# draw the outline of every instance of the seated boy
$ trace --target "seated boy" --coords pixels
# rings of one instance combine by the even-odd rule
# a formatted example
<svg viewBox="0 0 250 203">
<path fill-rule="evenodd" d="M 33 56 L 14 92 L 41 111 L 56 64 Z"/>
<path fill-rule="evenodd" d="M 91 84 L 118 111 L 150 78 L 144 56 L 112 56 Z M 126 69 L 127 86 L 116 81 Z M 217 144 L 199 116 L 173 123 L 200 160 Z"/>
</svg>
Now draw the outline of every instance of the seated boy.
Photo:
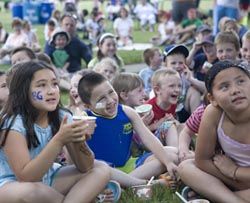
<svg viewBox="0 0 250 203">
<path fill-rule="evenodd" d="M 177 167 L 176 165 L 178 161 L 176 148 L 172 147 L 163 147 L 159 141 L 147 128 L 135 110 L 130 107 L 119 104 L 118 96 L 111 84 L 104 76 L 95 72 L 84 75 L 78 84 L 78 92 L 81 99 L 88 110 L 85 113 L 90 116 L 95 116 L 97 126 L 92 137 L 88 142 L 89 147 L 94 151 L 96 159 L 104 160 L 105 161 L 116 167 L 124 166 L 130 157 L 130 147 L 132 139 L 133 130 L 138 134 L 145 145 L 154 154 L 146 158 L 143 165 L 135 170 L 141 171 L 137 175 L 138 178 L 149 178 L 153 175 L 159 175 L 167 170 L 173 179 L 175 176 L 175 171 Z M 147 166 L 154 162 L 156 164 L 154 169 Z"/>
<path fill-rule="evenodd" d="M 204 91 L 204 83 L 198 80 L 193 77 L 191 72 L 185 63 L 186 61 L 186 57 L 188 56 L 189 52 L 187 48 L 183 45 L 169 45 L 165 50 L 163 54 L 164 66 L 167 68 L 171 68 L 175 70 L 180 74 L 182 81 L 182 87 L 181 94 L 179 98 L 177 110 L 177 115 L 178 119 L 181 123 L 186 121 L 187 119 L 190 115 L 200 104 L 201 92 Z"/>
</svg>

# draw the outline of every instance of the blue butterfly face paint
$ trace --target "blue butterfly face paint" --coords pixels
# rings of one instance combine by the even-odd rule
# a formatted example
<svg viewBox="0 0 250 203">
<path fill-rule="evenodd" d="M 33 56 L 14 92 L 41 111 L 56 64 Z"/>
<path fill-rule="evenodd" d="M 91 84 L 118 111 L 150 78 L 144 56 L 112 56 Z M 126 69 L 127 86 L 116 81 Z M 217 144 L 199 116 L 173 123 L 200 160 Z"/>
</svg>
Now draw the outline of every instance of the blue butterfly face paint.
<svg viewBox="0 0 250 203">
<path fill-rule="evenodd" d="M 43 100 L 43 98 L 41 94 L 41 91 L 36 91 L 38 92 L 35 91 L 33 92 L 32 93 L 32 98 L 35 100 Z"/>
</svg>

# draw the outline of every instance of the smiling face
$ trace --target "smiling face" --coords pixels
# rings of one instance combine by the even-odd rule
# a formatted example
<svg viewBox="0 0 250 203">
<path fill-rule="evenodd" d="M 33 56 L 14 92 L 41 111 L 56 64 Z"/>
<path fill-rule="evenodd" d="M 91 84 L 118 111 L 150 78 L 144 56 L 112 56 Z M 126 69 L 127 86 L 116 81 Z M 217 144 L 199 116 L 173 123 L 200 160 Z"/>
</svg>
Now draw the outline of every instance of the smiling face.
<svg viewBox="0 0 250 203">
<path fill-rule="evenodd" d="M 66 35 L 63 34 L 59 34 L 55 37 L 55 41 L 54 41 L 56 48 L 60 49 L 64 49 L 67 43 L 67 39 Z"/>
<path fill-rule="evenodd" d="M 58 83 L 55 75 L 54 72 L 48 69 L 43 69 L 38 71 L 33 75 L 33 77 L 30 85 L 29 94 L 29 99 L 34 108 L 36 108 L 39 112 L 43 112 L 54 111 L 56 108 L 59 102 L 60 97 L 60 93 Z"/>
<path fill-rule="evenodd" d="M 175 70 L 179 73 L 181 74 L 184 71 L 185 67 L 185 58 L 183 54 L 173 54 L 168 56 L 167 56 L 165 61 L 165 65 L 167 68 L 171 68 Z"/>
<path fill-rule="evenodd" d="M 237 51 L 233 43 L 219 43 L 216 45 L 216 49 L 217 57 L 219 60 L 236 60 L 239 54 L 239 53 L 238 49 Z"/>
<path fill-rule="evenodd" d="M 79 103 L 83 103 L 82 102 L 79 96 L 78 91 L 78 84 L 80 80 L 83 77 L 79 74 L 75 74 L 71 79 L 70 95 L 71 97 L 74 101 L 76 105 L 81 104 Z"/>
<path fill-rule="evenodd" d="M 91 94 L 90 103 L 90 105 L 88 105 L 88 108 L 92 110 L 94 112 L 100 115 L 107 117 L 112 117 L 116 115 L 117 113 L 118 100 L 118 96 L 117 94 L 110 83 L 111 82 L 106 81 L 96 86 L 93 90 Z"/>
<path fill-rule="evenodd" d="M 203 50 L 206 55 L 206 56 L 211 58 L 216 57 L 216 50 L 215 45 L 207 43 L 206 43 L 202 45 Z"/>
<path fill-rule="evenodd" d="M 178 73 L 171 75 L 167 75 L 161 79 L 160 85 L 154 87 L 155 94 L 157 95 L 157 103 L 160 104 L 164 104 L 165 107 L 169 107 L 174 104 L 177 104 L 178 98 L 180 94 L 181 90 L 181 88 L 182 82 L 181 84 L 181 79 Z"/>
<path fill-rule="evenodd" d="M 127 93 L 127 98 L 125 102 L 125 105 L 127 105 L 133 108 L 137 106 L 142 105 L 145 101 L 145 99 L 146 95 L 144 91 L 144 87 L 142 85 L 138 87 Z"/>
<path fill-rule="evenodd" d="M 31 59 L 25 51 L 19 51 L 15 53 L 11 56 L 11 61 L 12 65 L 22 62 L 26 62 L 31 60 Z"/>
<path fill-rule="evenodd" d="M 150 59 L 150 62 L 151 66 L 156 68 L 156 69 L 160 67 L 162 65 L 163 59 L 162 55 L 160 51 L 155 51 L 155 52 L 154 56 Z"/>
<path fill-rule="evenodd" d="M 99 48 L 102 54 L 106 57 L 113 57 L 115 55 L 116 51 L 116 43 L 114 39 L 115 38 L 109 37 L 105 37 L 107 38 L 103 39 L 103 41 L 99 46 Z"/>
<path fill-rule="evenodd" d="M 246 62 L 247 62 L 248 65 L 250 65 L 250 40 L 246 39 L 242 41 L 241 55 L 243 60 Z"/>
<path fill-rule="evenodd" d="M 98 72 L 105 76 L 109 81 L 110 81 L 114 78 L 116 70 L 112 65 L 105 65 L 103 64 L 100 68 Z"/>
<path fill-rule="evenodd" d="M 250 107 L 250 96 L 249 92 L 250 86 L 250 80 L 246 73 L 238 68 L 231 67 L 233 68 L 228 68 L 218 73 L 215 78 L 212 84 L 212 89 L 213 93 L 209 96 L 210 98 L 211 103 L 215 106 L 220 106 L 225 112 L 232 111 L 239 113 L 241 111 L 247 110 L 245 109 L 249 107 Z"/>
</svg>

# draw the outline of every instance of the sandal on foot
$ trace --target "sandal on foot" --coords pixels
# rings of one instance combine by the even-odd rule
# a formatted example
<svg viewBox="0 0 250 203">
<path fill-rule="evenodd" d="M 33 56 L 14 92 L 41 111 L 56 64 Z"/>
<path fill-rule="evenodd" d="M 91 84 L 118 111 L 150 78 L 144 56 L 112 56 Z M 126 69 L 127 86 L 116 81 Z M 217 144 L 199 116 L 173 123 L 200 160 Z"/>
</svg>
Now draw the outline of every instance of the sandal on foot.
<svg viewBox="0 0 250 203">
<path fill-rule="evenodd" d="M 121 195 L 121 189 L 120 184 L 116 181 L 110 180 L 107 184 L 105 188 L 106 191 L 106 189 L 111 190 L 113 191 L 113 195 L 114 197 L 113 202 L 117 202 L 119 199 Z M 106 195 L 104 194 L 100 194 L 97 196 L 97 200 L 98 199 L 96 203 L 101 203 L 105 202 Z"/>
<path fill-rule="evenodd" d="M 121 195 L 121 189 L 120 185 L 117 181 L 111 180 L 110 180 L 106 186 L 105 189 L 109 189 L 113 190 L 114 198 L 114 202 L 118 201 Z"/>
<path fill-rule="evenodd" d="M 182 190 L 181 195 L 188 201 L 196 199 L 207 199 L 197 193 L 188 186 L 185 186 Z"/>
</svg>

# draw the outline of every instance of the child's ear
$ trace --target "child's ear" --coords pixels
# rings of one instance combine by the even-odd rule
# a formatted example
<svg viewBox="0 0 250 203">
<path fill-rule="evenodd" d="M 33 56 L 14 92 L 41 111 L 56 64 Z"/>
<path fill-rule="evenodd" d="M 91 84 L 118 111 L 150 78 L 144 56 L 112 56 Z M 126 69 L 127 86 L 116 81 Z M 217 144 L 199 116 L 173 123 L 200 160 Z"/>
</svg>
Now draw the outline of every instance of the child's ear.
<svg viewBox="0 0 250 203">
<path fill-rule="evenodd" d="M 218 107 L 218 104 L 214 97 L 211 93 L 208 93 L 207 96 L 208 99 L 213 106 Z"/>
<path fill-rule="evenodd" d="M 123 91 L 121 91 L 119 97 L 120 95 L 120 98 L 124 101 L 126 101 L 128 99 L 127 92 Z"/>
<path fill-rule="evenodd" d="M 160 89 L 161 88 L 157 85 L 153 87 L 153 91 L 154 91 L 156 97 L 158 94 Z"/>
<path fill-rule="evenodd" d="M 83 104 L 84 108 L 87 109 L 91 109 L 91 105 L 85 104 Z"/>
</svg>

